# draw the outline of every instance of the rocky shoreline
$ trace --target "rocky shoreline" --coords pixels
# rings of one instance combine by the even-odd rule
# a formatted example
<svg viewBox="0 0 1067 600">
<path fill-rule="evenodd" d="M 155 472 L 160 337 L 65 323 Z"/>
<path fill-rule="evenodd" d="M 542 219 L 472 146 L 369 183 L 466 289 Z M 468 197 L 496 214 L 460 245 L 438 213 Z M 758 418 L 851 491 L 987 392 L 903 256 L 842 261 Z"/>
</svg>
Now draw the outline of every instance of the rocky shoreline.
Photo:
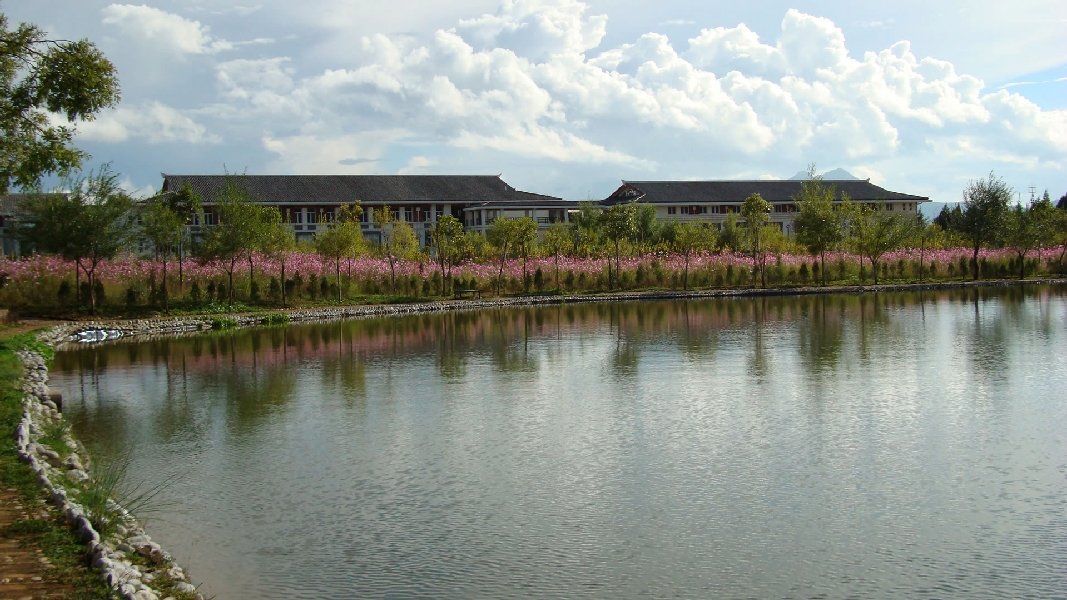
<svg viewBox="0 0 1067 600">
<path fill-rule="evenodd" d="M 92 525 L 90 511 L 78 503 L 79 490 L 91 484 L 89 459 L 82 446 L 71 437 L 68 429 L 64 427 L 58 397 L 51 395 L 47 385 L 48 371 L 44 358 L 35 352 L 19 351 L 18 355 L 24 366 L 23 393 L 23 416 L 15 432 L 17 452 L 21 460 L 28 463 L 51 501 L 64 515 L 68 523 L 79 535 L 88 548 L 92 566 L 98 570 L 105 581 L 125 600 L 164 600 L 203 599 L 182 568 L 175 563 L 173 558 L 148 536 L 144 529 L 131 514 L 112 500 L 107 500 L 107 508 L 119 521 L 112 535 L 104 536 Z M 44 444 L 47 431 L 63 431 L 58 448 Z"/>
<path fill-rule="evenodd" d="M 137 336 L 166 336 L 188 334 L 217 329 L 225 319 L 224 328 L 239 328 L 269 324 L 280 315 L 290 323 L 330 321 L 348 319 L 400 316 L 446 312 L 554 305 L 662 300 L 767 297 L 798 295 L 863 294 L 910 291 L 932 291 L 1067 283 L 1067 277 L 1031 280 L 1004 280 L 940 282 L 880 285 L 813 286 L 788 288 L 680 291 L 654 291 L 509 297 L 480 300 L 454 300 L 399 304 L 363 305 L 284 310 L 242 315 L 169 317 L 142 319 L 78 321 L 56 326 L 38 336 L 41 341 L 61 348 L 69 344 L 95 343 Z"/>
</svg>

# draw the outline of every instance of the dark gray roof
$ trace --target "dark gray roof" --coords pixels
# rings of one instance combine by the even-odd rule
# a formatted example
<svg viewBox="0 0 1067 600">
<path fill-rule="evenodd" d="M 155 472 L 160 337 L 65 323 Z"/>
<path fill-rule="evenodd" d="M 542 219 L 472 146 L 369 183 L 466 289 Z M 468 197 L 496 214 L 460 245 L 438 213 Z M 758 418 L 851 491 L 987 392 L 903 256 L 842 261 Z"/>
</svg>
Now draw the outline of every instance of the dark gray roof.
<svg viewBox="0 0 1067 600">
<path fill-rule="evenodd" d="M 560 200 L 556 198 L 516 190 L 498 176 L 434 175 L 164 175 L 163 191 L 176 191 L 187 183 L 206 203 L 211 203 L 225 188 L 228 179 L 232 179 L 247 189 L 258 201 L 272 203 L 302 203 L 333 204 L 350 203 L 356 200 L 366 203 L 443 202 L 463 203 L 497 201 L 519 201 Z"/>
<path fill-rule="evenodd" d="M 14 215 L 18 212 L 20 203 L 26 198 L 32 196 L 66 196 L 66 194 L 60 194 L 49 192 L 39 194 L 30 194 L 20 193 L 4 195 L 0 196 L 0 214 L 8 216 Z"/>
<path fill-rule="evenodd" d="M 633 201 L 652 204 L 675 204 L 720 202 L 741 204 L 750 194 L 758 193 L 769 202 L 788 202 L 801 191 L 802 180 L 738 180 L 734 181 L 624 181 L 622 186 L 601 203 L 607 205 Z M 836 187 L 838 198 L 843 191 L 856 201 L 888 200 L 914 202 L 926 202 L 930 198 L 889 191 L 865 180 L 836 180 L 822 182 Z"/>
</svg>

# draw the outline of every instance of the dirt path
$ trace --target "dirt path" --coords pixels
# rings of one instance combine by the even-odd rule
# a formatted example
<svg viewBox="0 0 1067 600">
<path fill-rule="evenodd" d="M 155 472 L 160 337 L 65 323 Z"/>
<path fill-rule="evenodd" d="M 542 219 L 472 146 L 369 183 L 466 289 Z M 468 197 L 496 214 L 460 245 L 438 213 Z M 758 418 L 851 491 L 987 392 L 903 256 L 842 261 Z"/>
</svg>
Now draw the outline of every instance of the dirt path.
<svg viewBox="0 0 1067 600">
<path fill-rule="evenodd" d="M 74 591 L 73 586 L 57 582 L 55 570 L 40 549 L 26 540 L 30 535 L 9 532 L 9 526 L 19 522 L 25 522 L 29 519 L 56 518 L 55 511 L 43 506 L 32 508 L 25 506 L 21 497 L 15 489 L 0 490 L 0 600 L 13 600 L 55 598 L 65 598 Z"/>
</svg>

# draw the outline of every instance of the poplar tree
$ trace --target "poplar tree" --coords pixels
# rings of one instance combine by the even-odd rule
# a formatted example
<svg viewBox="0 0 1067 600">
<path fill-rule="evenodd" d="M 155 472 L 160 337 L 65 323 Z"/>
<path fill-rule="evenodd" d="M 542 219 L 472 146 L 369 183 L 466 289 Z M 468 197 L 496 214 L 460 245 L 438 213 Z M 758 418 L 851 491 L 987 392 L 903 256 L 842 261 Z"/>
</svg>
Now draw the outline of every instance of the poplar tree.
<svg viewBox="0 0 1067 600">
<path fill-rule="evenodd" d="M 763 229 L 770 219 L 770 212 L 774 207 L 759 194 L 755 193 L 745 199 L 741 208 L 741 214 L 745 221 L 744 227 L 746 232 L 745 240 L 750 255 L 760 275 L 761 287 L 766 287 L 766 258 L 767 254 L 763 238 Z"/>
<path fill-rule="evenodd" d="M 825 285 L 825 254 L 843 241 L 844 233 L 839 212 L 834 208 L 834 199 L 836 195 L 836 188 L 832 185 L 824 185 L 821 178 L 817 175 L 814 163 L 809 166 L 809 178 L 802 183 L 801 192 L 793 198 L 799 211 L 794 223 L 798 243 L 805 247 L 809 253 L 820 258 L 822 263 L 820 270 L 822 284 Z"/>
<path fill-rule="evenodd" d="M 976 281 L 979 276 L 978 255 L 981 248 L 992 245 L 1000 241 L 1003 234 L 1013 190 L 1000 178 L 996 178 L 991 171 L 988 178 L 970 182 L 964 191 L 964 201 L 959 221 L 950 226 L 966 239 L 973 251 L 972 260 L 973 277 Z"/>
</svg>

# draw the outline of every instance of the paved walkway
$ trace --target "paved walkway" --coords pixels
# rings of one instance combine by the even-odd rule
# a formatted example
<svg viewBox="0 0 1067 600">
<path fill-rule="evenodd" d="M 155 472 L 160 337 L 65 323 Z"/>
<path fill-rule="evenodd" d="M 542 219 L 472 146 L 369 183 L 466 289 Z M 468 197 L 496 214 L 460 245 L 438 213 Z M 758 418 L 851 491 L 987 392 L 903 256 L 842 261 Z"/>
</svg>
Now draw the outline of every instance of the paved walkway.
<svg viewBox="0 0 1067 600">
<path fill-rule="evenodd" d="M 0 600 L 15 600 L 57 598 L 62 598 L 74 591 L 72 586 L 58 583 L 50 572 L 51 566 L 49 562 L 35 546 L 27 544 L 20 538 L 25 536 L 4 537 L 0 535 Z M 4 530 L 13 523 L 31 518 L 56 518 L 54 509 L 41 507 L 31 514 L 30 509 L 22 504 L 20 496 L 12 489 L 2 489 L 0 493 L 0 530 Z"/>
</svg>

